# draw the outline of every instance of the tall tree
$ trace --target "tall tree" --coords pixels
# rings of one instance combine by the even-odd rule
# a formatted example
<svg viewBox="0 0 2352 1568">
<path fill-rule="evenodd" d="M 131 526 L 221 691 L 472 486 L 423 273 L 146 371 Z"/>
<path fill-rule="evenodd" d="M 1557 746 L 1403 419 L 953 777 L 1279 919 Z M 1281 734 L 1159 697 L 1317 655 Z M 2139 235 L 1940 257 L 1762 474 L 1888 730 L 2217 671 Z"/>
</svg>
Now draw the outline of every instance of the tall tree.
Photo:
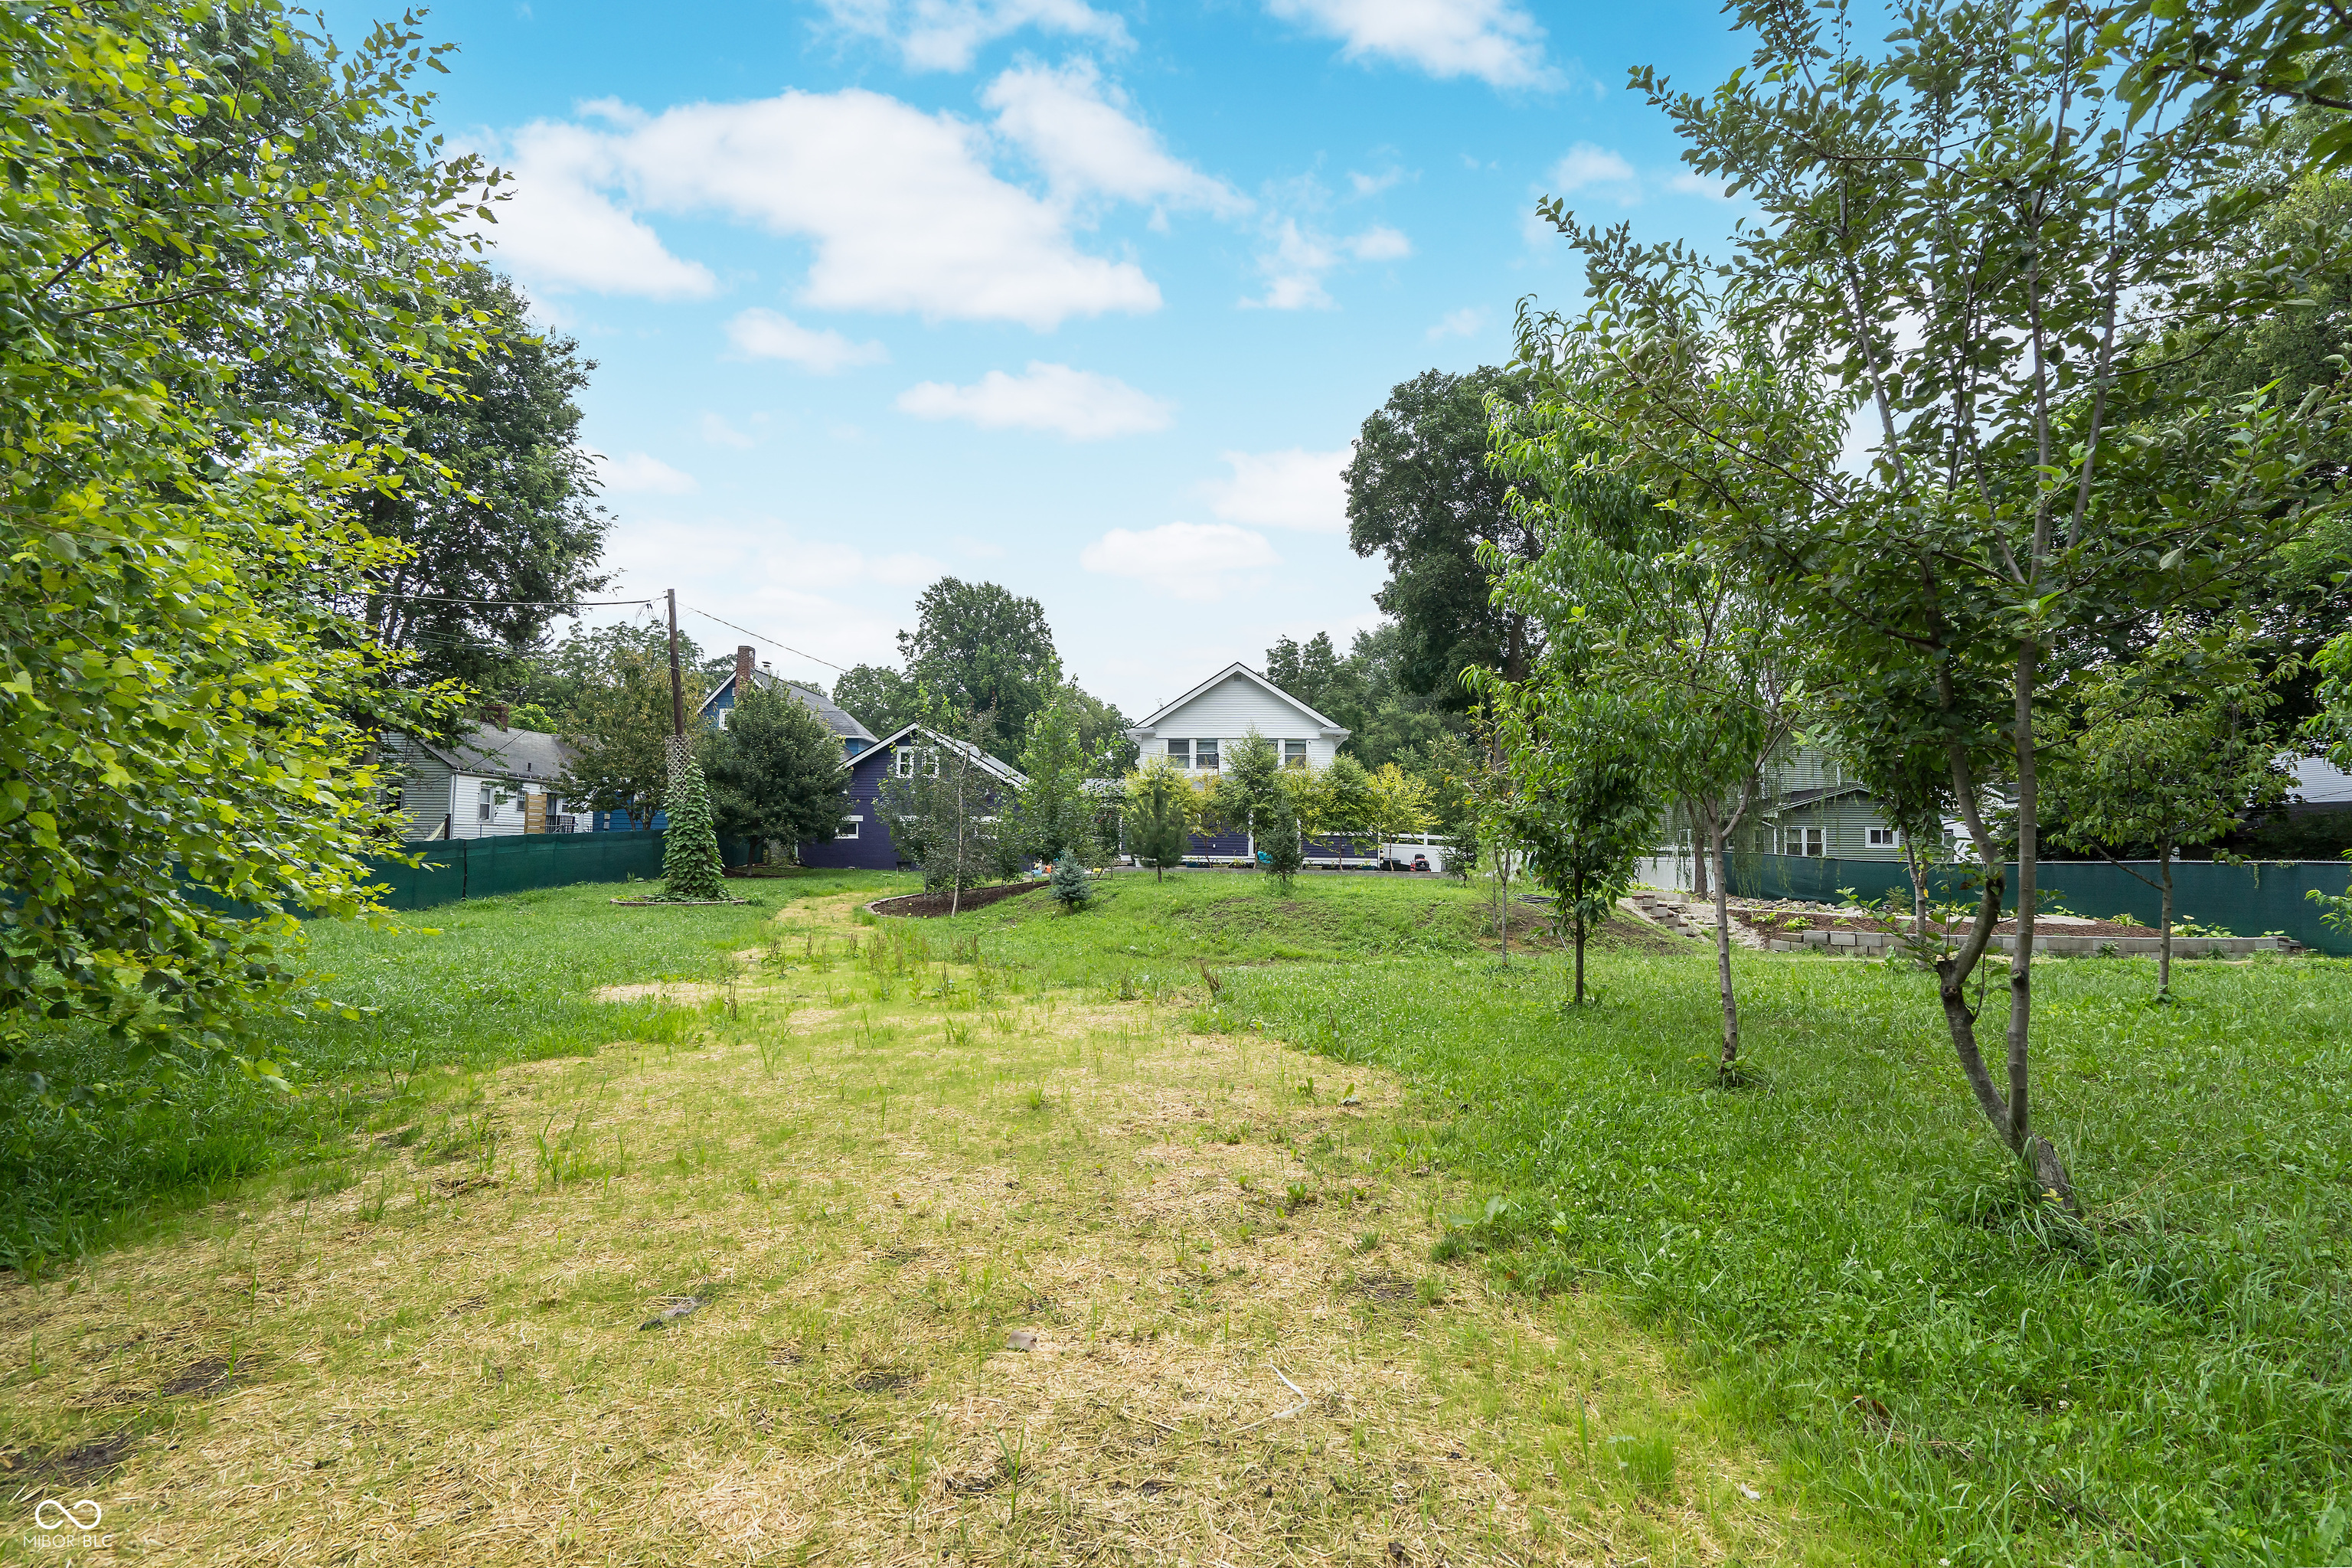
<svg viewBox="0 0 2352 1568">
<path fill-rule="evenodd" d="M 1357 632 L 1346 655 L 1338 655 L 1328 633 L 1318 633 L 1303 644 L 1286 637 L 1267 650 L 1267 676 L 1273 684 L 1351 731 L 1341 750 L 1370 769 L 1394 760 L 1413 772 L 1426 772 L 1429 756 L 1463 733 L 1465 722 L 1458 702 L 1412 691 L 1404 680 L 1404 630 L 1397 621 L 1388 619 L 1376 627 Z"/>
<path fill-rule="evenodd" d="M 961 890 L 978 885 L 990 874 L 1002 874 L 1019 846 L 1004 832 L 1007 787 L 982 763 L 985 741 L 997 731 L 993 714 L 937 711 L 928 723 L 949 745 L 919 734 L 915 738 L 912 771 L 886 778 L 877 807 L 900 850 L 921 869 L 926 889 L 949 891 L 951 915 L 960 912 Z"/>
<path fill-rule="evenodd" d="M 1585 253 L 1594 310 L 1575 324 L 1528 316 L 1521 353 L 1540 363 L 1574 336 L 1606 356 L 1585 413 L 1628 442 L 1632 469 L 1717 548 L 1763 581 L 1827 656 L 1820 664 L 1863 703 L 1901 715 L 1907 737 L 1942 745 L 1984 885 L 1969 936 L 1937 967 L 1947 1029 L 1978 1108 L 2042 1190 L 2072 1202 L 2063 1162 L 2032 1121 L 2031 1060 L 2042 707 L 2066 665 L 2181 603 L 2225 599 L 2312 522 L 2298 489 L 2325 408 L 2179 396 L 2134 370 L 2136 337 L 2191 352 L 2216 322 L 2280 307 L 2305 276 L 2291 256 L 2250 258 L 2231 241 L 2270 192 L 2246 183 L 2241 121 L 2210 106 L 2137 120 L 2110 92 L 2120 39 L 2090 5 L 2061 0 L 2030 13 L 1954 3 L 1913 6 L 1876 58 L 1857 50 L 1846 5 L 1750 0 L 1737 14 L 1759 37 L 1753 65 L 1706 97 L 1675 94 L 1646 68 L 1633 79 L 1675 121 L 1698 174 L 1727 182 L 1761 211 L 1721 270 L 1680 247 L 1638 246 L 1626 227 L 1585 227 L 1556 200 L 1542 208 Z M 2016 916 L 2002 1083 L 1985 1065 L 1966 987 L 2000 919 L 2004 847 L 1994 833 L 1997 790 L 2017 808 Z M 1844 462 L 1846 415 L 1858 406 L 1872 450 L 1866 469 Z"/>
<path fill-rule="evenodd" d="M 1491 544 L 1515 559 L 1531 559 L 1538 546 L 1507 503 L 1508 480 L 1489 468 L 1490 398 L 1507 405 L 1523 404 L 1530 394 L 1528 379 L 1515 372 L 1485 367 L 1460 376 L 1433 370 L 1394 387 L 1386 404 L 1365 421 L 1345 473 L 1350 545 L 1360 556 L 1383 553 L 1391 574 L 1374 600 L 1398 625 L 1402 642 L 1400 673 L 1405 690 L 1455 710 L 1468 706 L 1461 673 L 1472 666 L 1498 669 L 1508 679 L 1524 679 L 1540 650 L 1540 634 L 1523 615 L 1492 602 L 1488 569 L 1477 557 L 1480 544 Z"/>
<path fill-rule="evenodd" d="M 845 761 L 841 741 L 812 710 L 787 692 L 753 682 L 738 692 L 725 725 L 707 731 L 699 743 L 715 829 L 719 837 L 792 846 L 805 840 L 832 838 L 844 815 Z"/>
<path fill-rule="evenodd" d="M 397 666 L 334 601 L 402 553 L 351 525 L 352 495 L 383 471 L 389 381 L 433 384 L 471 351 L 471 328 L 445 309 L 466 261 L 456 230 L 490 195 L 473 160 L 441 161 L 415 77 L 428 50 L 410 26 L 384 25 L 338 55 L 275 0 L 250 0 L 222 13 L 123 0 L 102 7 L 0 10 L 0 139 L 7 167 L 0 243 L 0 1048 L 18 1068 L 36 1069 L 35 1033 L 69 1020 L 198 1051 L 222 1047 L 243 1011 L 284 999 L 299 973 L 279 957 L 301 911 L 348 918 L 373 905 L 365 851 L 398 842 L 368 754 L 379 727 L 438 723 L 438 696 L 395 692 Z M 305 428 L 282 387 L 336 385 L 358 439 Z M 257 920 L 225 915 L 224 899 L 259 908 Z"/>
<path fill-rule="evenodd" d="M 510 282 L 485 267 L 460 274 L 446 309 L 474 325 L 480 345 L 457 365 L 449 385 L 427 392 L 402 379 L 389 384 L 389 401 L 402 417 L 397 483 L 369 489 L 358 500 L 359 519 L 372 534 L 407 545 L 405 556 L 370 575 L 363 614 L 383 647 L 411 651 L 410 679 L 455 679 L 490 691 L 512 684 L 517 663 L 537 645 L 552 620 L 612 580 L 596 567 L 610 519 L 597 504 L 591 457 L 577 441 L 582 412 L 573 398 L 595 366 L 579 356 L 575 340 L 530 328 L 527 302 Z"/>
<path fill-rule="evenodd" d="M 624 812 L 644 826 L 666 807 L 673 779 L 668 750 L 675 720 L 667 646 L 617 639 L 608 647 L 608 661 L 600 676 L 579 691 L 570 710 L 570 723 L 561 733 L 575 752 L 559 787 L 563 797 L 587 805 L 593 811 Z M 683 669 L 685 703 L 690 714 L 703 699 L 698 670 Z"/>
<path fill-rule="evenodd" d="M 1038 600 L 1015 595 L 993 583 L 969 583 L 949 575 L 931 584 L 918 599 L 918 626 L 898 635 L 906 677 L 931 699 L 960 711 L 992 713 L 992 729 L 987 750 L 1003 760 L 1016 756 L 1026 737 L 1029 719 L 1045 701 L 1059 676 L 1053 638 Z"/>
<path fill-rule="evenodd" d="M 859 664 L 842 673 L 833 685 L 832 700 L 861 722 L 878 738 L 887 736 L 921 717 L 924 710 L 920 690 L 907 676 L 891 667 Z"/>
<path fill-rule="evenodd" d="M 1202 803 L 1191 782 L 1161 757 L 1151 758 L 1128 778 L 1125 816 L 1128 848 L 1140 865 L 1155 869 L 1155 880 L 1164 880 L 1164 869 L 1181 865 L 1188 851 L 1191 830 L 1198 819 Z"/>
<path fill-rule="evenodd" d="M 1081 734 L 1082 696 L 1070 682 L 1056 682 L 1044 706 L 1032 715 L 1019 765 L 1028 783 L 1018 791 L 1013 812 L 1021 849 L 1025 856 L 1053 864 L 1072 856 L 1080 866 L 1100 865 L 1102 857 L 1097 803 L 1087 790 L 1089 763 Z"/>
</svg>

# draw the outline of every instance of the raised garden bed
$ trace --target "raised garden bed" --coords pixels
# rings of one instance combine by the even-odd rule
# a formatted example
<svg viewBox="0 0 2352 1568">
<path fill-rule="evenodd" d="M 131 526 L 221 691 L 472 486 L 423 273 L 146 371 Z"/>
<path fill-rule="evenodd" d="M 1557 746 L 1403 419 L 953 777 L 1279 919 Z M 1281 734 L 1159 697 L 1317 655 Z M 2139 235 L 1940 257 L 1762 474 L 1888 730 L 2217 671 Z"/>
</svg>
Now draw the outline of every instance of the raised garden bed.
<svg viewBox="0 0 2352 1568">
<path fill-rule="evenodd" d="M 908 895 L 874 901 L 865 907 L 877 915 L 917 918 L 946 917 L 951 913 L 950 894 L 942 890 Z M 1049 885 L 1043 879 L 963 889 L 954 905 L 954 912 L 967 912 L 1023 894 L 1037 891 Z"/>
</svg>

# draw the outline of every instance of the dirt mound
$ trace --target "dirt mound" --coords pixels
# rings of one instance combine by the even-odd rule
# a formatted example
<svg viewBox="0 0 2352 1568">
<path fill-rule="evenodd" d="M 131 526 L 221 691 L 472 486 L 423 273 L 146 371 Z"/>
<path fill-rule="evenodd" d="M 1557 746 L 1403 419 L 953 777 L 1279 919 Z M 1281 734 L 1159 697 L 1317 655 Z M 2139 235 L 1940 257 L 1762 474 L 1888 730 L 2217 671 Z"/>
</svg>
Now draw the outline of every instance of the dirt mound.
<svg viewBox="0 0 2352 1568">
<path fill-rule="evenodd" d="M 919 918 L 945 917 L 951 912 L 950 896 L 947 891 L 919 893 L 879 900 L 866 906 L 878 915 Z M 1010 884 L 963 889 L 954 907 L 958 912 L 968 912 L 1017 895 L 1036 891 L 1048 885 L 1041 879 Z"/>
</svg>

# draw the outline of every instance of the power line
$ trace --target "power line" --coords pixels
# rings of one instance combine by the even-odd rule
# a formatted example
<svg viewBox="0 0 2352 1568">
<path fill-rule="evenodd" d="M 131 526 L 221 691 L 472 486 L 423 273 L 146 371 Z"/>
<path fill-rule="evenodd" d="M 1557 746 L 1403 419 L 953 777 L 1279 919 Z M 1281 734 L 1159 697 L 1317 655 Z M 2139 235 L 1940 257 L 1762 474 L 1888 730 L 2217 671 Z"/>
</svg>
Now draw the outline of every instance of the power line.
<svg viewBox="0 0 2352 1568">
<path fill-rule="evenodd" d="M 846 673 L 843 667 L 784 644 L 778 640 L 755 632 L 691 605 L 683 607 L 755 639 L 842 673 Z"/>
<path fill-rule="evenodd" d="M 479 605 L 553 608 L 546 600 L 525 601 L 474 598 L 457 596 L 397 593 L 370 588 L 353 590 L 369 597 Z M 626 605 L 643 605 L 654 603 L 653 598 L 604 601 L 569 601 L 572 609 Z M 571 614 L 571 609 L 553 609 L 555 614 Z"/>
</svg>

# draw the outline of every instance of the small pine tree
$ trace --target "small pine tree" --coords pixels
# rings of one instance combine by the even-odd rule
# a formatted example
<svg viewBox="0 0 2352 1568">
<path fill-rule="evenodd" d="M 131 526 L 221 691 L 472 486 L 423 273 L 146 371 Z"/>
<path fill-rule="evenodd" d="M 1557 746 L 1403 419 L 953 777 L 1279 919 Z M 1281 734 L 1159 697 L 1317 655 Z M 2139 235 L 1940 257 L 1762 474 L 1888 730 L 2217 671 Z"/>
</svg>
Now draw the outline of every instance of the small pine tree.
<svg viewBox="0 0 2352 1568">
<path fill-rule="evenodd" d="M 1076 913 L 1084 908 L 1092 892 L 1085 869 L 1073 854 L 1066 850 L 1057 860 L 1051 880 L 1052 893 L 1063 905 L 1066 912 Z"/>
<path fill-rule="evenodd" d="M 1285 801 L 1270 809 L 1270 820 L 1256 838 L 1260 858 L 1266 871 L 1275 879 L 1283 896 L 1288 896 L 1293 878 L 1303 868 L 1305 858 L 1303 838 L 1297 815 Z"/>
<path fill-rule="evenodd" d="M 667 898 L 684 900 L 716 900 L 725 898 L 721 861 L 704 778 L 698 763 L 688 753 L 673 775 L 667 803 L 667 830 L 663 858 Z"/>
</svg>

